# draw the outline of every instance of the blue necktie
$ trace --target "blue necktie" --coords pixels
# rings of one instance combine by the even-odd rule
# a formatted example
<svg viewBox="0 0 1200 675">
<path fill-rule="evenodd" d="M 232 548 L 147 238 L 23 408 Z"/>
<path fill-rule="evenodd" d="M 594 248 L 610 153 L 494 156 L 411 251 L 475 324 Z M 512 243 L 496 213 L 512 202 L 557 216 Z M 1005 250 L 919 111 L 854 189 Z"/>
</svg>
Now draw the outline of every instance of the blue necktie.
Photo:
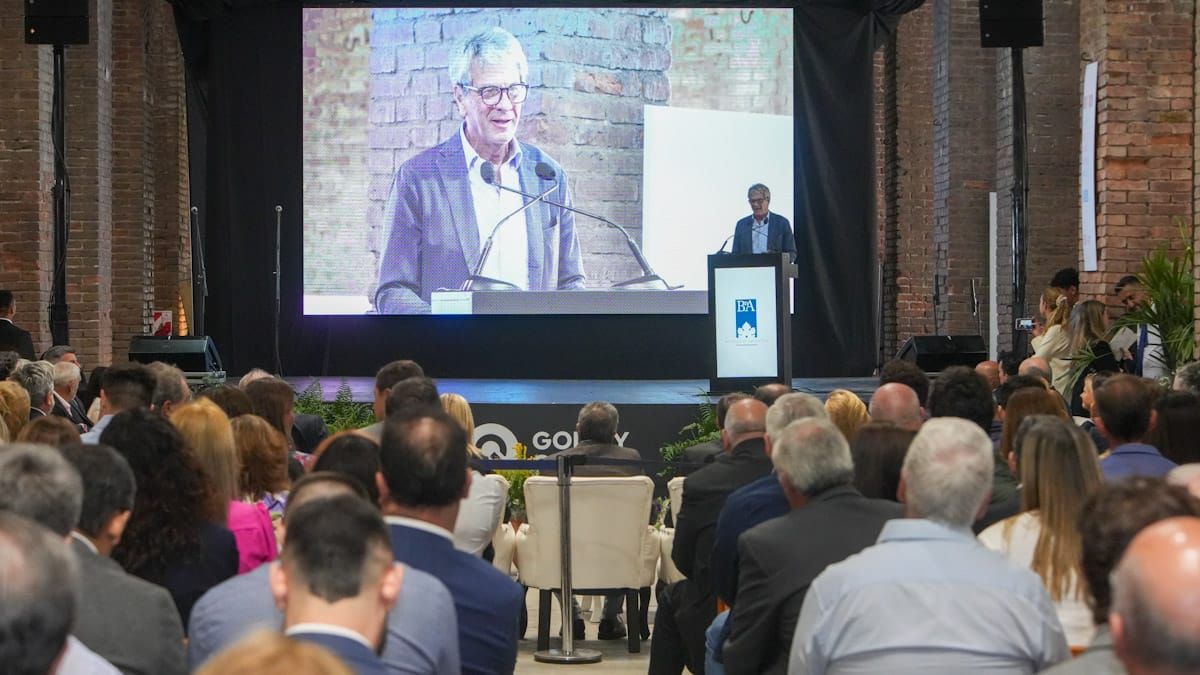
<svg viewBox="0 0 1200 675">
<path fill-rule="evenodd" d="M 1145 355 L 1145 351 L 1148 344 L 1148 332 L 1146 324 L 1139 327 L 1139 333 L 1137 351 L 1135 355 L 1135 374 L 1140 377 L 1143 375 L 1143 371 Z"/>
</svg>

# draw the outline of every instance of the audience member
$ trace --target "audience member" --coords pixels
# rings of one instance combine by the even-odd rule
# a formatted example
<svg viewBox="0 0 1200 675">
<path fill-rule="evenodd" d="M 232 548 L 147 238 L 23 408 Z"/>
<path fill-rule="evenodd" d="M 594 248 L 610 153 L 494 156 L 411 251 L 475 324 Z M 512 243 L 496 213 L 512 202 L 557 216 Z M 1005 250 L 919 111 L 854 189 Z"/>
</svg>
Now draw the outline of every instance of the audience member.
<svg viewBox="0 0 1200 675">
<path fill-rule="evenodd" d="M 843 562 L 831 565 L 813 581 L 803 604 L 792 645 L 788 672 L 818 674 L 828 672 L 920 672 L 935 664 L 938 672 L 1032 672 L 1066 659 L 1070 655 L 1049 596 L 1036 575 L 981 547 L 969 527 L 987 503 L 994 462 L 992 444 L 979 425 L 957 419 L 932 419 L 924 425 L 913 442 L 903 468 L 900 491 L 907 518 L 886 522 L 876 545 Z"/>
<path fill-rule="evenodd" d="M 453 531 L 456 548 L 480 557 L 484 556 L 496 532 L 497 523 L 502 519 L 508 500 L 506 484 L 489 477 L 472 467 L 470 484 L 467 497 L 462 500 Z M 446 410 L 447 414 L 460 425 L 468 442 L 467 449 L 469 462 L 478 456 L 470 450 L 474 447 L 470 442 L 474 432 L 473 415 L 465 398 L 455 394 L 443 394 L 439 399 L 444 405 L 448 397 L 458 397 L 449 399 L 458 414 Z M 576 471 L 577 475 L 594 475 Z M 582 632 L 575 634 L 582 640 Z"/>
<path fill-rule="evenodd" d="M 1042 293 L 1039 307 L 1044 323 L 1035 331 L 1031 343 L 1035 356 L 1047 362 L 1051 377 L 1048 381 L 1061 393 L 1067 391 L 1070 383 L 1071 364 L 1069 338 L 1067 332 L 1067 324 L 1071 309 L 1066 295 L 1060 290 L 1049 286 Z"/>
<path fill-rule="evenodd" d="M 642 458 L 639 451 L 620 445 L 617 440 L 619 421 L 618 411 L 610 402 L 596 401 L 585 405 L 579 411 L 575 429 L 578 440 L 577 446 L 551 454 L 547 459 L 553 459 L 559 456 L 581 456 L 606 460 L 618 460 L 629 465 L 594 465 L 586 463 L 574 469 L 574 475 L 582 477 L 606 477 L 640 475 L 644 472 L 638 463 Z M 544 475 L 555 475 L 554 471 L 543 471 Z"/>
<path fill-rule="evenodd" d="M 999 388 L 1001 384 L 1001 376 L 1000 365 L 997 361 L 985 360 L 975 365 L 975 371 L 982 376 L 986 380 L 993 391 Z"/>
<path fill-rule="evenodd" d="M 101 437 L 105 429 L 116 414 L 128 410 L 149 408 L 157 382 L 153 373 L 145 366 L 139 363 L 127 363 L 109 367 L 102 371 L 98 400 L 100 401 L 99 415 L 93 428 L 80 436 L 83 442 L 93 444 L 101 442 Z"/>
<path fill-rule="evenodd" d="M 10 378 L 24 388 L 28 393 L 31 402 L 29 416 L 30 421 L 49 415 L 54 406 L 54 366 L 44 361 L 31 361 L 22 364 L 11 374 Z"/>
<path fill-rule="evenodd" d="M 1019 373 L 1019 367 L 1022 360 L 1022 356 L 1012 351 L 1002 351 L 998 352 L 998 358 L 1000 366 L 1000 382 L 1002 386 L 1010 377 L 1016 377 Z"/>
<path fill-rule="evenodd" d="M 772 438 L 772 462 L 791 508 L 791 514 L 761 524 L 745 532 L 738 541 L 740 566 L 737 600 L 729 616 L 729 636 L 724 645 L 725 673 L 785 673 L 796 623 L 809 583 L 828 566 L 872 546 L 885 522 L 903 515 L 901 507 L 893 502 L 865 498 L 853 488 L 854 468 L 847 442 L 834 424 L 820 419 L 805 419 L 793 422 Z"/>
<path fill-rule="evenodd" d="M 331 436 L 321 443 L 314 455 L 313 472 L 335 472 L 349 477 L 362 487 L 369 501 L 378 508 L 380 504 L 380 494 L 376 477 L 380 470 L 380 456 L 378 444 L 366 435 L 350 431 L 342 431 Z"/>
<path fill-rule="evenodd" d="M 1154 405 L 1156 422 L 1147 435 L 1146 442 L 1160 451 L 1162 455 L 1171 461 L 1179 465 L 1200 462 L 1200 398 L 1190 392 L 1182 391 L 1173 391 L 1165 393 Z"/>
<path fill-rule="evenodd" d="M 34 346 L 29 332 L 16 326 L 13 320 L 16 312 L 16 304 L 13 292 L 9 290 L 0 290 L 0 350 L 11 350 L 17 352 L 21 358 L 32 361 L 36 358 Z"/>
<path fill-rule="evenodd" d="M 929 378 L 923 370 L 914 363 L 900 360 L 893 360 L 884 364 L 880 372 L 880 386 L 893 382 L 900 383 L 910 387 L 917 394 L 919 405 L 922 409 L 926 408 L 930 385 Z"/>
<path fill-rule="evenodd" d="M 190 401 L 192 397 L 190 388 L 183 372 L 175 366 L 161 362 L 152 362 L 146 367 L 154 374 L 156 382 L 151 401 L 151 409 L 168 418 L 176 409 Z"/>
<path fill-rule="evenodd" d="M 880 386 L 871 397 L 869 411 L 872 422 L 889 422 L 901 428 L 915 433 L 923 422 L 923 411 L 915 390 L 905 384 L 898 382 L 892 382 Z"/>
<path fill-rule="evenodd" d="M 1009 397 L 1004 410 L 1003 432 L 998 448 L 999 457 L 1007 463 L 1013 475 L 1017 475 L 1015 450 L 1017 433 L 1026 417 L 1038 415 L 1054 416 L 1065 421 L 1072 420 L 1063 406 L 1061 398 L 1049 390 L 1039 387 L 1019 389 Z"/>
<path fill-rule="evenodd" d="M 1131 347 L 1132 369 L 1128 371 L 1134 375 L 1157 381 L 1170 374 L 1166 367 L 1164 360 L 1162 339 L 1159 335 L 1156 327 L 1148 324 L 1139 324 L 1135 332 L 1137 341 Z M 1135 275 L 1127 275 L 1118 280 L 1114 288 L 1119 303 L 1129 312 L 1137 311 L 1151 302 L 1146 288 Z"/>
<path fill-rule="evenodd" d="M 844 438 L 851 442 L 855 438 L 860 427 L 870 421 L 867 407 L 859 397 L 851 391 L 843 389 L 836 389 L 830 393 L 826 400 L 825 406 L 829 419 L 841 432 Z"/>
<path fill-rule="evenodd" d="M 126 459 L 134 473 L 137 492 L 134 508 L 121 539 L 110 555 L 129 572 L 164 587 L 171 593 L 186 632 L 192 606 L 204 591 L 237 573 L 239 558 L 234 536 L 226 529 L 213 521 L 225 512 L 214 513 L 215 488 L 177 430 L 169 422 L 142 406 L 111 417 L 101 438 L 102 443 L 112 447 Z"/>
<path fill-rule="evenodd" d="M 1093 630 L 1090 613 L 1085 603 L 1079 569 L 1081 538 L 1076 525 L 1084 502 L 1098 488 L 1102 481 L 1094 447 L 1085 433 L 1068 420 L 1052 415 L 1031 415 L 1021 423 L 1013 457 L 1022 481 L 1021 513 L 988 527 L 978 537 L 984 545 L 1003 554 L 1017 564 L 1030 568 L 1040 577 L 1056 608 L 1069 645 L 1083 647 L 1091 641 Z"/>
<path fill-rule="evenodd" d="M 861 428 L 858 435 L 850 445 L 851 453 L 855 469 L 854 487 L 865 497 L 872 499 L 886 499 L 896 503 L 902 465 L 916 432 L 885 422 L 871 422 Z"/>
<path fill-rule="evenodd" d="M 1159 416 L 1152 406 L 1154 393 L 1149 382 L 1132 375 L 1115 375 L 1095 392 L 1094 410 L 1096 414 L 1094 420 L 1101 433 L 1109 440 L 1111 451 L 1099 464 L 1107 480 L 1115 480 L 1132 475 L 1165 476 L 1176 464 L 1163 456 L 1154 446 L 1146 444 L 1143 440 Z"/>
<path fill-rule="evenodd" d="M 57 448 L 80 442 L 80 434 L 75 425 L 65 418 L 51 415 L 38 418 L 33 420 L 24 426 L 14 440 L 23 443 L 42 444 Z"/>
<path fill-rule="evenodd" d="M 39 558 L 38 553 L 47 554 L 41 541 L 23 540 L 18 523 L 17 532 L 0 525 L 0 590 L 0 648 L 0 667 L 6 672 L 52 672 L 68 675 L 83 673 L 99 675 L 116 675 L 120 672 L 71 634 L 63 648 L 62 639 L 80 614 L 79 595 L 81 589 L 77 566 L 65 544 L 79 520 L 82 500 L 82 488 L 79 474 L 56 450 L 40 445 L 14 444 L 6 447 L 0 455 L 0 518 L 29 519 L 53 539 L 54 559 L 41 558 L 48 567 L 49 580 L 29 579 L 30 570 L 19 567 Z M 61 635 L 56 627 L 64 606 L 57 604 L 57 596 L 40 593 L 47 614 L 29 615 L 24 603 L 30 600 L 20 596 L 21 586 L 49 582 L 62 585 L 72 598 Z M 52 639 L 62 651 L 57 669 L 49 671 L 21 671 L 15 665 L 23 642 L 39 653 L 48 646 L 38 643 L 48 638 Z M 29 547 L 30 558 L 3 550 L 7 534 Z M 5 569 L 5 560 L 12 560 L 18 567 Z M 71 569 L 66 575 L 59 565 L 65 562 Z M 2 625 L 16 619 L 17 625 Z M 18 654 L 4 654 L 9 648 Z M 42 626 L 29 620 L 45 622 Z M 57 560 L 60 554 L 66 561 Z"/>
<path fill-rule="evenodd" d="M 1075 418 L 1080 427 L 1087 432 L 1095 444 L 1098 452 L 1105 453 L 1109 448 L 1108 441 L 1096 426 L 1094 419 L 1094 392 L 1116 373 L 1105 371 L 1094 373 L 1089 373 L 1084 376 L 1084 386 L 1081 395 L 1081 405 L 1087 416 Z"/>
<path fill-rule="evenodd" d="M 99 396 L 103 377 L 108 368 L 107 366 L 96 366 L 86 378 L 86 384 L 82 385 L 77 398 L 84 408 L 87 415 L 93 422 L 99 419 Z"/>
<path fill-rule="evenodd" d="M 1029 388 L 1053 391 L 1046 381 L 1036 376 L 1028 375 L 1015 375 L 1007 380 L 995 393 L 995 401 L 1000 410 L 1001 418 L 1012 395 L 1020 390 Z"/>
<path fill-rule="evenodd" d="M 484 560 L 454 548 L 452 532 L 462 498 L 469 493 L 469 476 L 465 433 L 455 421 L 439 409 L 429 408 L 406 417 L 389 415 L 382 438 L 380 487 L 385 517 L 391 529 L 395 559 L 431 574 L 444 583 L 452 596 L 457 613 L 460 651 L 463 673 L 512 673 L 515 667 L 519 621 L 524 594 L 512 580 Z"/>
<path fill-rule="evenodd" d="M 1171 470 L 1166 477 L 1167 481 L 1170 485 L 1180 486 L 1186 489 L 1195 496 L 1200 497 L 1200 463 L 1192 463 L 1179 466 Z"/>
<path fill-rule="evenodd" d="M 1084 376 L 1088 373 L 1094 373 L 1106 371 L 1116 372 L 1121 369 L 1106 338 L 1108 331 L 1107 309 L 1103 303 L 1095 300 L 1086 300 L 1074 306 L 1068 321 L 1068 331 L 1071 359 L 1077 364 L 1072 367 L 1070 376 L 1071 388 L 1061 392 L 1069 402 L 1071 415 L 1086 415 L 1081 402 Z"/>
<path fill-rule="evenodd" d="M 753 398 L 762 402 L 769 407 L 780 397 L 793 391 L 790 387 L 781 383 L 769 383 L 756 387 L 752 395 Z"/>
<path fill-rule="evenodd" d="M 398 600 L 387 616 L 387 635 L 382 652 L 383 662 L 390 672 L 415 675 L 459 672 L 458 630 L 451 596 L 443 584 L 429 574 L 407 566 L 404 571 Z M 193 669 L 207 663 L 218 663 L 222 660 L 213 656 L 260 628 L 276 629 L 283 624 L 283 616 L 272 595 L 269 580 L 271 565 L 264 565 L 247 574 L 234 577 L 213 588 L 197 602 L 193 611 L 188 646 L 188 659 Z M 282 541 L 287 545 L 287 528 L 291 515 L 303 505 L 324 509 L 334 497 L 351 497 L 365 501 L 365 493 L 357 482 L 344 475 L 318 470 L 294 483 L 282 523 Z"/>
<path fill-rule="evenodd" d="M 705 632 L 716 616 L 716 590 L 711 574 L 710 561 L 718 518 L 728 496 L 739 488 L 767 475 L 772 469 L 765 451 L 765 421 L 767 406 L 759 400 L 751 398 L 735 402 L 728 411 L 722 436 L 724 453 L 710 464 L 687 476 L 683 485 L 682 503 L 676 526 L 671 560 L 687 578 L 669 587 L 660 594 L 649 668 L 651 674 L 669 673 L 675 675 L 686 665 L 695 673 L 703 673 Z"/>
<path fill-rule="evenodd" d="M 54 345 L 41 354 L 41 360 L 47 361 L 54 365 L 63 362 L 72 363 L 82 370 L 82 366 L 78 358 L 78 352 L 73 346 L 67 345 Z"/>
<path fill-rule="evenodd" d="M 77 364 L 63 359 L 54 364 L 54 387 L 53 391 L 54 403 L 51 413 L 69 420 L 76 425 L 80 433 L 90 430 L 93 424 L 78 398 L 78 394 L 81 381 L 81 372 Z"/>
<path fill-rule="evenodd" d="M 294 639 L 323 647 L 340 658 L 359 675 L 382 675 L 387 671 L 379 655 L 385 643 L 387 618 L 398 597 L 403 579 L 403 568 L 394 563 L 389 532 L 378 511 L 357 496 L 342 495 L 300 505 L 290 515 L 280 563 L 271 566 L 269 576 L 272 594 L 283 612 L 285 634 Z"/>
<path fill-rule="evenodd" d="M 1035 377 L 1045 382 L 1047 386 L 1053 385 L 1053 370 L 1048 360 L 1039 356 L 1032 356 L 1021 362 L 1018 375 Z"/>
<path fill-rule="evenodd" d="M 720 432 L 724 427 L 724 419 L 729 407 L 735 402 L 751 396 L 743 392 L 731 392 L 720 397 L 715 405 L 713 421 L 718 435 L 715 439 L 698 443 L 684 449 L 680 458 L 683 465 L 678 475 L 685 476 L 718 457 L 723 451 Z"/>
<path fill-rule="evenodd" d="M 1078 523 L 1081 539 L 1081 568 L 1095 629 L 1095 635 L 1089 647 L 1078 657 L 1046 671 L 1055 675 L 1124 675 L 1125 671 L 1114 654 L 1112 638 L 1108 625 L 1112 596 L 1109 578 L 1130 542 L 1142 529 L 1155 522 L 1176 516 L 1200 516 L 1200 502 L 1181 487 L 1167 486 L 1159 479 L 1134 477 L 1127 480 L 1101 485 L 1081 507 Z"/>
<path fill-rule="evenodd" d="M 21 356 L 15 351 L 4 349 L 0 349 L 0 380 L 7 380 L 17 363 L 21 360 Z"/>
<path fill-rule="evenodd" d="M 245 573 L 264 563 L 276 559 L 278 550 L 271 519 L 264 505 L 260 503 L 249 504 L 242 501 L 241 480 L 244 470 L 239 459 L 231 424 L 227 416 L 211 401 L 202 399 L 177 408 L 170 418 L 171 423 L 177 428 L 213 485 L 215 503 L 211 520 L 225 524 L 235 537 L 239 554 L 239 573 Z"/>
<path fill-rule="evenodd" d="M 475 426 L 473 413 L 469 403 L 463 396 L 455 393 L 442 393 L 439 397 L 443 410 L 462 426 L 468 440 L 468 451 L 472 459 L 482 458 L 482 451 L 474 444 Z"/>
<path fill-rule="evenodd" d="M 395 415 L 412 415 L 434 410 L 441 410 L 441 405 L 438 388 L 435 381 L 425 376 L 414 376 L 396 383 L 392 387 L 385 405 L 386 413 L 389 418 Z"/>
<path fill-rule="evenodd" d="M 1177 391 L 1188 391 L 1200 397 L 1200 361 L 1194 361 L 1183 365 L 1177 369 L 1173 385 L 1173 389 Z"/>
<path fill-rule="evenodd" d="M 187 672 L 181 620 L 169 593 L 164 589 L 127 573 L 109 557 L 122 535 L 134 507 L 136 490 L 134 475 L 127 461 L 110 447 L 77 445 L 63 448 L 62 454 L 83 478 L 81 515 L 72 536 L 71 545 L 78 561 L 81 581 L 80 605 L 73 632 L 83 643 L 128 675 L 167 675 Z"/>
<path fill-rule="evenodd" d="M 289 458 L 286 438 L 262 418 L 252 414 L 248 414 L 229 420 L 241 469 L 240 473 L 238 498 L 253 504 L 261 504 L 273 518 L 282 515 L 286 501 L 290 484 L 287 467 Z"/>
<path fill-rule="evenodd" d="M 1189 673 L 1200 672 L 1200 571 L 1200 517 L 1175 517 L 1150 525 L 1133 538 L 1113 576 L 1113 604 L 1109 618 L 1115 652 L 1127 671 L 1135 675 Z"/>
<path fill-rule="evenodd" d="M 370 436 L 377 444 L 381 439 L 383 426 L 389 413 L 387 406 L 387 400 L 393 386 L 397 383 L 412 377 L 424 377 L 425 373 L 420 365 L 410 360 L 396 360 L 385 365 L 378 370 L 375 376 L 373 410 L 376 422 L 360 430 Z"/>
<path fill-rule="evenodd" d="M 228 417 L 232 420 L 244 415 L 253 414 L 253 406 L 249 398 L 243 390 L 236 386 L 225 384 L 220 384 L 207 387 L 196 394 L 196 398 L 206 398 L 212 401 L 225 412 Z"/>
<path fill-rule="evenodd" d="M 316 645 L 291 639 L 276 632 L 264 629 L 250 634 L 200 668 L 195 675 L 353 675 L 352 671 L 339 659 L 330 652 Z"/>
<path fill-rule="evenodd" d="M 1072 307 L 1078 302 L 1079 285 L 1080 281 L 1079 272 L 1074 268 L 1064 268 L 1057 271 L 1052 278 L 1050 286 L 1060 291 L 1066 297 L 1068 305 Z"/>
<path fill-rule="evenodd" d="M 289 446 L 293 441 L 291 433 L 295 418 L 294 410 L 295 394 L 291 386 L 283 380 L 269 376 L 252 379 L 241 386 L 251 403 L 252 413 L 264 419 L 289 440 Z"/>
<path fill-rule="evenodd" d="M 27 390 L 17 383 L 12 381 L 0 381 L 0 412 L 8 429 L 11 438 L 15 438 L 20 432 L 22 428 L 30 420 L 31 414 L 30 398 Z"/>
</svg>

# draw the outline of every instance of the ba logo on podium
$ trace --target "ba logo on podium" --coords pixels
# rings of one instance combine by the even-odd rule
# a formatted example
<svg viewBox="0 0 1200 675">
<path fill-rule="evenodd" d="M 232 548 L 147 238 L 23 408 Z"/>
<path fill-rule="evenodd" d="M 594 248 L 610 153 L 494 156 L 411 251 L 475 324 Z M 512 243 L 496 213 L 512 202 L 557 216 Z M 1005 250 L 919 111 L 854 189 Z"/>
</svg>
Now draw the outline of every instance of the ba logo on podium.
<svg viewBox="0 0 1200 675">
<path fill-rule="evenodd" d="M 738 340 L 757 339 L 757 299 L 735 299 L 735 320 L 736 336 Z"/>
</svg>

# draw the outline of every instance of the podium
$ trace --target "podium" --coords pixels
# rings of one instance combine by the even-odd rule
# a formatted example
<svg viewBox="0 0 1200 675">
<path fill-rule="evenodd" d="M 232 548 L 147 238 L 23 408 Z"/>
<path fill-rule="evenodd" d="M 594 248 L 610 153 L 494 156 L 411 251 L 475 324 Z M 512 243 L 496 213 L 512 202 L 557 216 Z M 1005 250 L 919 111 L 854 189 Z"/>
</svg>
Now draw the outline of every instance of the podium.
<svg viewBox="0 0 1200 675">
<path fill-rule="evenodd" d="M 710 375 L 710 392 L 748 391 L 769 381 L 791 385 L 790 280 L 798 274 L 787 253 L 765 253 L 761 254 L 717 254 L 708 256 L 708 302 L 709 332 L 714 345 L 714 368 Z"/>
</svg>

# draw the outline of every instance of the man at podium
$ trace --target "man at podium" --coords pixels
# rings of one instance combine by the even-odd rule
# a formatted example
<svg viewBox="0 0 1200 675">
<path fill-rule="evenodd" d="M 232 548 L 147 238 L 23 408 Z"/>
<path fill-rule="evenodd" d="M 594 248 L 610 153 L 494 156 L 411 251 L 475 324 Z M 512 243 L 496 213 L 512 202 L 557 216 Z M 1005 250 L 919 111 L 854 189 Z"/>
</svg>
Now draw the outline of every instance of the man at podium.
<svg viewBox="0 0 1200 675">
<path fill-rule="evenodd" d="M 752 214 L 739 220 L 735 226 L 732 253 L 737 254 L 752 254 L 772 252 L 789 252 L 790 262 L 794 262 L 796 257 L 796 248 L 795 239 L 789 222 L 785 217 L 769 211 L 770 191 L 766 185 L 756 183 L 748 189 L 748 199 Z"/>
</svg>

